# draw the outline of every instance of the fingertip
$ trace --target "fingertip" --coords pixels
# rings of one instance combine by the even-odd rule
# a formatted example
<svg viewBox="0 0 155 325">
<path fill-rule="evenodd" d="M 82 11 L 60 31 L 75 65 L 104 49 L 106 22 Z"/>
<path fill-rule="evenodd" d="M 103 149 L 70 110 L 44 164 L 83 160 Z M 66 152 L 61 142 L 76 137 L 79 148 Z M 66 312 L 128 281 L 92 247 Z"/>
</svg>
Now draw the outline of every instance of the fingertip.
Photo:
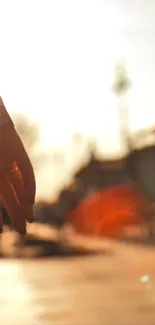
<svg viewBox="0 0 155 325">
<path fill-rule="evenodd" d="M 32 219 L 27 218 L 28 223 L 30 223 L 30 224 L 34 222 L 34 220 Z"/>
<path fill-rule="evenodd" d="M 30 216 L 26 216 L 26 220 L 30 223 L 33 223 L 34 219 L 34 216 L 32 215 L 28 215 Z"/>
<path fill-rule="evenodd" d="M 28 205 L 26 209 L 26 218 L 29 223 L 33 223 L 34 221 L 34 217 L 33 206 L 32 205 Z"/>
</svg>

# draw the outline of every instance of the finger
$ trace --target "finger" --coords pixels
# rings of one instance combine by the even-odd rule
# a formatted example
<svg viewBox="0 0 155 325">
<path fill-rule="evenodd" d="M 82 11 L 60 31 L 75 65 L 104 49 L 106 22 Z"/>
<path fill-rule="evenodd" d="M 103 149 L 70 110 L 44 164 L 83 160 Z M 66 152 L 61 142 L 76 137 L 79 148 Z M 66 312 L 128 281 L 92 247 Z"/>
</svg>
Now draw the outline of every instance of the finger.
<svg viewBox="0 0 155 325">
<path fill-rule="evenodd" d="M 19 202 L 19 203 L 22 209 L 23 206 L 23 212 L 25 212 L 24 209 L 25 203 L 26 205 L 26 198 L 24 188 L 23 180 L 22 175 L 18 167 L 14 161 L 14 164 L 12 166 L 12 170 L 8 175 L 7 177 L 9 181 L 12 185 L 13 187 Z"/>
<path fill-rule="evenodd" d="M 28 202 L 30 202 L 34 203 L 35 200 L 36 188 L 35 176 L 32 164 L 27 153 L 23 144 L 16 130 L 14 128 L 14 136 L 13 136 L 15 152 L 15 158 L 21 172 L 23 178 L 25 190 Z"/>
<path fill-rule="evenodd" d="M 1 211 L 0 213 L 0 233 L 4 232 L 3 231 L 3 219 Z"/>
<path fill-rule="evenodd" d="M 33 205 L 27 204 L 26 209 L 26 218 L 29 223 L 33 223 L 34 219 L 34 216 Z"/>
<path fill-rule="evenodd" d="M 9 180 L 13 186 L 14 189 L 18 198 L 21 208 L 23 212 L 22 212 L 25 217 L 29 223 L 32 223 L 34 219 L 33 206 L 34 205 L 27 204 L 27 196 L 25 192 L 25 189 L 23 179 L 21 172 L 16 164 L 17 163 L 14 163 L 14 167 L 12 171 L 8 176 Z"/>
<path fill-rule="evenodd" d="M 13 187 L 11 183 L 10 183 L 8 179 L 4 179 L 0 181 L 0 190 L 3 202 L 4 205 L 7 211 L 10 218 L 12 224 L 15 230 L 21 234 L 25 234 L 26 232 L 26 224 L 24 216 L 21 209 L 20 204 Z"/>
<path fill-rule="evenodd" d="M 11 183 L 12 184 L 17 196 L 19 200 L 19 201 L 23 199 L 24 197 L 24 187 L 23 178 L 21 172 L 16 163 L 15 161 L 12 165 L 12 169 L 10 173 L 9 173 L 7 177 L 8 177 L 8 179 Z"/>
</svg>

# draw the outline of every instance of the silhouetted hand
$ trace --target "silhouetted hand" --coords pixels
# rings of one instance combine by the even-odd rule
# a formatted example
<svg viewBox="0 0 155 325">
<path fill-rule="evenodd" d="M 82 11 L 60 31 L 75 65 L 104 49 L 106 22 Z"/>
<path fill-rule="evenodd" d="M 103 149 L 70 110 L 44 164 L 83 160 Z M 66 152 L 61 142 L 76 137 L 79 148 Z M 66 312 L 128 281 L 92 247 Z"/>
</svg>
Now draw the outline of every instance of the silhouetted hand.
<svg viewBox="0 0 155 325">
<path fill-rule="evenodd" d="M 34 215 L 33 214 L 33 207 L 35 199 L 36 188 L 34 171 L 31 163 L 27 153 L 20 138 L 15 129 L 12 121 L 5 107 L 1 98 L 0 99 L 0 152 L 1 156 L 0 163 L 0 196 L 13 226 L 16 231 L 22 234 L 26 234 L 26 221 L 33 222 Z M 0 221 L 0 229 L 2 229 L 2 215 Z"/>
</svg>

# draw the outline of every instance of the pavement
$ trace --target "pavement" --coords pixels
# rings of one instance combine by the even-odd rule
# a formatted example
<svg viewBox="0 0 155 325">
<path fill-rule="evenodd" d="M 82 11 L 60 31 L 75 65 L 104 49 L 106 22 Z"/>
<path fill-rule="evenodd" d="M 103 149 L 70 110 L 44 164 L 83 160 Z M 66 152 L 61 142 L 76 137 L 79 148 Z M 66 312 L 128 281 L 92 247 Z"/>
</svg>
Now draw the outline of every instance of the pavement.
<svg viewBox="0 0 155 325">
<path fill-rule="evenodd" d="M 72 254 L 72 256 L 54 256 L 50 258 L 4 259 L 0 259 L 0 324 L 5 325 L 116 325 L 155 325 L 155 247 L 151 246 L 97 239 L 72 236 L 70 240 L 73 246 L 84 248 L 88 251 L 94 249 L 95 253 L 80 255 Z"/>
</svg>

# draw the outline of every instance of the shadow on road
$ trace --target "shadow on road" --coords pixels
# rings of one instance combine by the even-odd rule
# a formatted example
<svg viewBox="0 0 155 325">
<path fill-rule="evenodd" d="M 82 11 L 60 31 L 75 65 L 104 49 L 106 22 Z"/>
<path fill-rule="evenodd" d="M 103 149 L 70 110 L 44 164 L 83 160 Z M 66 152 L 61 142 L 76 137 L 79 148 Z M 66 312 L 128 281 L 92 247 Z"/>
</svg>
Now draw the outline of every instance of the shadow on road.
<svg viewBox="0 0 155 325">
<path fill-rule="evenodd" d="M 90 250 L 73 247 L 62 242 L 53 241 L 49 240 L 45 240 L 33 238 L 29 238 L 27 239 L 26 239 L 24 244 L 23 247 L 32 247 L 36 248 L 38 247 L 42 248 L 42 254 L 39 256 L 42 258 L 46 257 L 55 258 L 59 257 L 64 258 L 66 258 L 88 256 L 96 254 L 104 254 L 108 255 L 110 253 L 107 251 L 99 252 L 94 250 Z"/>
<path fill-rule="evenodd" d="M 8 258 L 6 257 L 13 258 L 51 258 L 70 258 L 85 257 L 95 255 L 107 255 L 111 257 L 112 253 L 109 248 L 104 248 L 101 250 L 86 246 L 85 245 L 81 246 L 80 245 L 71 243 L 71 242 L 58 239 L 43 239 L 38 237 L 34 235 L 28 235 L 23 239 L 19 240 L 15 241 L 15 240 L 9 243 L 4 242 L 3 247 L 0 251 L 0 258 Z"/>
<path fill-rule="evenodd" d="M 140 238 L 136 237 L 134 238 L 125 238 L 119 239 L 119 242 L 127 243 L 131 244 L 138 245 L 145 247 L 145 246 L 148 247 L 155 247 L 155 238 L 151 237 L 153 238 Z"/>
</svg>

